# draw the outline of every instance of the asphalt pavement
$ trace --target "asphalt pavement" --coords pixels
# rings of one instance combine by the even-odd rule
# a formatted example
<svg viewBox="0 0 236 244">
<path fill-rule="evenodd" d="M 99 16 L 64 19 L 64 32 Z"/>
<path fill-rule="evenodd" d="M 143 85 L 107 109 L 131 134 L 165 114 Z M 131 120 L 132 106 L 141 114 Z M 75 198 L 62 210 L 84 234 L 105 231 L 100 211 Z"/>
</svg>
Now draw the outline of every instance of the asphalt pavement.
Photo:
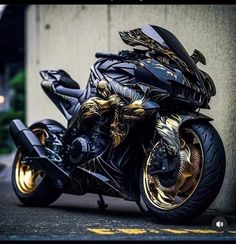
<svg viewBox="0 0 236 244">
<path fill-rule="evenodd" d="M 22 205 L 14 194 L 10 181 L 11 168 L 10 164 L 0 166 L 0 241 L 3 240 L 236 240 L 236 216 L 223 214 L 212 209 L 210 209 L 194 220 L 191 224 L 183 225 L 164 224 L 160 221 L 140 211 L 136 204 L 122 199 L 109 197 L 104 198 L 109 207 L 105 210 L 99 209 L 97 204 L 98 196 L 94 194 L 88 194 L 81 196 L 62 194 L 60 198 L 53 204 L 47 207 L 26 207 Z M 212 225 L 212 221 L 217 216 L 224 216 L 228 222 L 228 226 L 225 230 L 219 229 Z"/>
</svg>

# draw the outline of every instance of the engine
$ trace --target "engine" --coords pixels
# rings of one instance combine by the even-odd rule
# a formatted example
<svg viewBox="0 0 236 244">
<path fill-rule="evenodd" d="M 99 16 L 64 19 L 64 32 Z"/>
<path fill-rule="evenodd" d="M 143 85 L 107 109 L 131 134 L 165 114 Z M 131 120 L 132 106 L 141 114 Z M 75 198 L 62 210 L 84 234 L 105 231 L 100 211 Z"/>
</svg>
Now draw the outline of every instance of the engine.
<svg viewBox="0 0 236 244">
<path fill-rule="evenodd" d="M 88 121 L 88 123 L 84 123 L 82 126 L 82 132 L 73 140 L 69 150 L 69 159 L 73 164 L 80 165 L 93 158 L 96 157 L 103 152 L 107 145 L 110 138 L 109 129 L 109 118 L 107 117 L 102 116 L 93 121 Z M 81 127 L 80 130 L 81 132 Z"/>
</svg>

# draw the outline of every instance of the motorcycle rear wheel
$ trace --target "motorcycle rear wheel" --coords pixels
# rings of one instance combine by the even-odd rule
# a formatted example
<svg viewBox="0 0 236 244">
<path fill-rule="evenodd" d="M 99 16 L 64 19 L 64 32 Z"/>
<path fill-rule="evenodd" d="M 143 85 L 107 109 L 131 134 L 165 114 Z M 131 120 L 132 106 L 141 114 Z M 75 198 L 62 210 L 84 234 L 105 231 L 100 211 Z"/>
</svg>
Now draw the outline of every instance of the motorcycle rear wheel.
<svg viewBox="0 0 236 244">
<path fill-rule="evenodd" d="M 150 213 L 162 221 L 172 223 L 187 222 L 198 216 L 206 210 L 214 200 L 218 194 L 223 183 L 225 171 L 225 153 L 222 141 L 215 128 L 209 123 L 197 121 L 186 124 L 180 129 L 181 146 L 182 144 L 181 155 L 181 168 L 175 185 L 168 188 L 162 185 L 157 175 L 152 176 L 148 174 L 148 168 L 153 158 L 153 152 L 159 147 L 159 142 L 154 146 L 152 151 L 143 163 L 140 178 L 140 188 L 141 196 Z"/>
<path fill-rule="evenodd" d="M 22 162 L 23 156 L 22 152 L 18 149 L 16 153 L 12 168 L 12 183 L 13 189 L 15 193 L 18 198 L 24 205 L 31 206 L 46 206 L 52 203 L 58 199 L 61 193 L 52 183 L 52 181 L 44 172 L 33 169 L 29 166 L 23 164 Z M 40 142 L 44 145 L 45 141 L 45 133 L 46 133 L 44 129 L 39 126 L 41 125 L 33 124 L 30 128 L 35 134 L 39 138 Z"/>
</svg>

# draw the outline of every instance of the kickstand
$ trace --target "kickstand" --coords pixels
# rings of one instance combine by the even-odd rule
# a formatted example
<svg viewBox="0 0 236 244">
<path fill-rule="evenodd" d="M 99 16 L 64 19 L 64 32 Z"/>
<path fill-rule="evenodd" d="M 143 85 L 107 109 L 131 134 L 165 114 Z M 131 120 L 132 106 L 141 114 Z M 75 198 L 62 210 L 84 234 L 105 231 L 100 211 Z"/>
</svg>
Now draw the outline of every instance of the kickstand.
<svg viewBox="0 0 236 244">
<path fill-rule="evenodd" d="M 98 199 L 97 203 L 99 207 L 99 208 L 103 210 L 107 208 L 108 206 L 105 202 L 103 197 L 100 193 L 99 195 L 99 201 Z"/>
<path fill-rule="evenodd" d="M 141 204 L 140 201 L 136 201 L 136 205 L 137 204 L 139 208 L 142 213 L 145 213 L 146 211 Z"/>
</svg>

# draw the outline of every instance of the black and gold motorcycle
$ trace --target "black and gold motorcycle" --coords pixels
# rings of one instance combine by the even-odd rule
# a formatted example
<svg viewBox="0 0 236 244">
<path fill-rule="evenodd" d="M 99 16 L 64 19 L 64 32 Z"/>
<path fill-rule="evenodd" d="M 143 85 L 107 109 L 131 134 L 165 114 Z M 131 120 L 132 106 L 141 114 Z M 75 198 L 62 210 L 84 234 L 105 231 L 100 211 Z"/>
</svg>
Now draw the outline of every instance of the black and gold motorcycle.
<svg viewBox="0 0 236 244">
<path fill-rule="evenodd" d="M 16 119 L 11 122 L 9 130 L 17 148 L 12 173 L 12 182 L 15 193 L 23 204 L 31 206 L 42 206 L 51 204 L 63 193 L 82 195 L 86 193 L 99 193 L 99 207 L 106 208 L 102 195 L 124 198 L 124 199 L 137 202 L 141 210 L 144 203 L 148 212 L 164 221 L 176 222 L 192 219 L 206 210 L 217 196 L 223 182 L 225 170 L 225 153 L 221 138 L 210 122 L 211 118 L 200 113 L 199 109 L 209 109 L 210 98 L 216 94 L 215 86 L 209 75 L 197 67 L 198 62 L 206 64 L 205 56 L 197 50 L 190 56 L 175 36 L 164 28 L 152 25 L 148 25 L 141 28 L 120 32 L 120 36 L 126 44 L 133 46 L 133 50 L 124 50 L 116 54 L 96 53 L 97 61 L 92 67 L 86 89 L 82 90 L 77 82 L 72 79 L 69 74 L 62 70 L 44 70 L 40 72 L 42 79 L 41 87 L 68 120 L 67 129 L 56 121 L 49 119 L 38 121 L 28 127 Z"/>
</svg>

